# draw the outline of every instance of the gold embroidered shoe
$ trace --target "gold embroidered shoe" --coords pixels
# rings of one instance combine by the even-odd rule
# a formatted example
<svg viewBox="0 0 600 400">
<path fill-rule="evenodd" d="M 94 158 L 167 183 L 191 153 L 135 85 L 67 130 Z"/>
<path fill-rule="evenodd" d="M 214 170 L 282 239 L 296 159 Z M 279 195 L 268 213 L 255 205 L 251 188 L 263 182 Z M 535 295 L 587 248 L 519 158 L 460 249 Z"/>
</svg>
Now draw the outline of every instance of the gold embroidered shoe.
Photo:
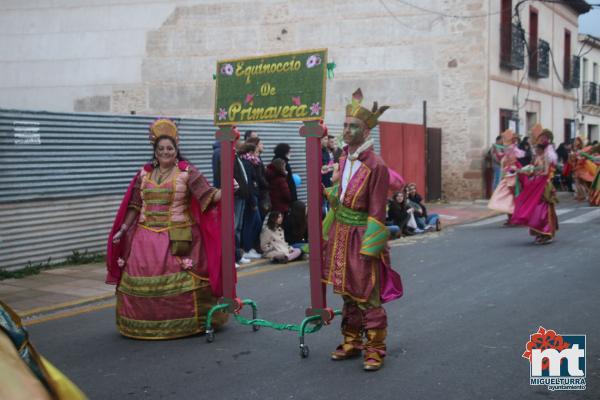
<svg viewBox="0 0 600 400">
<path fill-rule="evenodd" d="M 361 330 L 347 328 L 343 328 L 342 331 L 344 338 L 344 343 L 338 346 L 335 351 L 331 353 L 331 359 L 336 361 L 349 359 L 357 357 L 361 355 L 363 346 L 362 339 Z"/>
<path fill-rule="evenodd" d="M 367 341 L 365 345 L 365 352 L 363 366 L 364 371 L 378 371 L 382 366 L 386 351 L 385 339 L 387 335 L 387 329 L 370 329 L 366 331 Z"/>
<path fill-rule="evenodd" d="M 383 365 L 383 359 L 381 355 L 379 353 L 375 352 L 366 352 L 364 357 L 363 368 L 366 371 L 376 371 L 380 369 Z"/>
</svg>

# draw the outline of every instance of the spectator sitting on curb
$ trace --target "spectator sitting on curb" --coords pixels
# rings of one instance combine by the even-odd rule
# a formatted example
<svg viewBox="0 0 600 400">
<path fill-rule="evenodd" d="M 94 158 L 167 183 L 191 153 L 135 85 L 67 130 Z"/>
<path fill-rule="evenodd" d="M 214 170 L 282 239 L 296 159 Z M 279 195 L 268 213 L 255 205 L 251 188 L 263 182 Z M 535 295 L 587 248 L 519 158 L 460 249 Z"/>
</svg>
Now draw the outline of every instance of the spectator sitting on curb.
<svg viewBox="0 0 600 400">
<path fill-rule="evenodd" d="M 422 196 L 417 193 L 417 188 L 415 183 L 409 183 L 406 188 L 409 208 L 410 207 L 414 209 L 414 215 L 419 229 L 424 230 L 429 230 L 435 228 L 436 230 L 440 230 L 439 216 L 435 214 L 428 215 L 427 210 L 423 202 Z"/>
<path fill-rule="evenodd" d="M 263 257 L 269 259 L 274 262 L 285 263 L 297 259 L 302 254 L 301 250 L 289 246 L 284 237 L 284 232 L 282 228 L 283 216 L 281 212 L 275 211 L 271 211 L 268 215 L 266 221 L 263 225 L 262 231 L 260 235 L 261 249 L 263 252 Z"/>
<path fill-rule="evenodd" d="M 403 191 L 394 192 L 393 196 L 388 203 L 388 218 L 386 222 L 387 226 L 392 238 L 398 238 L 402 236 L 410 236 L 415 234 L 414 230 L 408 226 L 409 221 L 413 218 L 412 214 L 414 210 L 407 206 L 407 200 Z"/>
</svg>

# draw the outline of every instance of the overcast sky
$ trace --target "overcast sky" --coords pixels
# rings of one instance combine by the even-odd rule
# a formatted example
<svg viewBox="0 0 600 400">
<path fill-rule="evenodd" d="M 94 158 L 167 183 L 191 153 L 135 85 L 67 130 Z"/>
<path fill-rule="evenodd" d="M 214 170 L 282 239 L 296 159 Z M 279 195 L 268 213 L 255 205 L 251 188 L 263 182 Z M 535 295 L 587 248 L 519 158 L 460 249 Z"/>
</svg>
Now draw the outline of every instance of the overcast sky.
<svg viewBox="0 0 600 400">
<path fill-rule="evenodd" d="M 600 8 L 594 7 L 591 11 L 579 17 L 579 32 L 592 35 L 600 38 Z M 592 1 L 588 1 L 588 3 L 600 3 L 598 0 L 594 0 Z"/>
</svg>

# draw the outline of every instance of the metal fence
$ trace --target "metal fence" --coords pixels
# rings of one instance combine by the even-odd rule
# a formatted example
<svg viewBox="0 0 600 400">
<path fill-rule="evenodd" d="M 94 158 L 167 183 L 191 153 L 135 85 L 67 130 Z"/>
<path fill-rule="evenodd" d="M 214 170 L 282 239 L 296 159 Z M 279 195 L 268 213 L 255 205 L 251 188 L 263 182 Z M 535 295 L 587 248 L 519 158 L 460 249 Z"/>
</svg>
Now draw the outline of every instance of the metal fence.
<svg viewBox="0 0 600 400">
<path fill-rule="evenodd" d="M 0 269 L 14 269 L 23 267 L 29 262 L 62 261 L 74 251 L 103 252 L 105 247 L 106 238 L 120 200 L 129 182 L 139 168 L 152 157 L 152 148 L 148 141 L 148 127 L 154 118 L 137 116 L 37 112 L 0 109 L 0 208 Z M 306 155 L 304 139 L 298 133 L 301 123 L 275 123 L 240 126 L 240 130 L 252 129 L 258 132 L 265 146 L 263 158 L 266 163 L 271 160 L 276 143 L 285 142 L 291 145 L 291 164 L 294 172 L 300 175 L 302 182 L 298 189 L 300 199 L 306 199 Z M 212 182 L 211 159 L 215 128 L 211 119 L 173 118 L 179 127 L 182 152 Z M 332 134 L 340 134 L 341 124 L 329 127 Z M 379 132 L 374 130 L 376 149 L 379 153 Z"/>
</svg>

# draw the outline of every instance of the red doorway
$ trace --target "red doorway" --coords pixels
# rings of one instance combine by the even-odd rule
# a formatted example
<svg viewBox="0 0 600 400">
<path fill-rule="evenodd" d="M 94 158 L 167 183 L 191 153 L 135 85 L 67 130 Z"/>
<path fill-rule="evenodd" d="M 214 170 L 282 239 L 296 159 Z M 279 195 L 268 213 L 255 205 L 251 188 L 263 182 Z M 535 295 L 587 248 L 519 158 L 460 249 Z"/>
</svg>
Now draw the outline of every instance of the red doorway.
<svg viewBox="0 0 600 400">
<path fill-rule="evenodd" d="M 380 133 L 381 155 L 388 167 L 399 173 L 404 178 L 407 183 L 416 182 L 418 193 L 427 198 L 426 173 L 425 130 L 424 125 L 389 122 L 380 122 Z"/>
</svg>

